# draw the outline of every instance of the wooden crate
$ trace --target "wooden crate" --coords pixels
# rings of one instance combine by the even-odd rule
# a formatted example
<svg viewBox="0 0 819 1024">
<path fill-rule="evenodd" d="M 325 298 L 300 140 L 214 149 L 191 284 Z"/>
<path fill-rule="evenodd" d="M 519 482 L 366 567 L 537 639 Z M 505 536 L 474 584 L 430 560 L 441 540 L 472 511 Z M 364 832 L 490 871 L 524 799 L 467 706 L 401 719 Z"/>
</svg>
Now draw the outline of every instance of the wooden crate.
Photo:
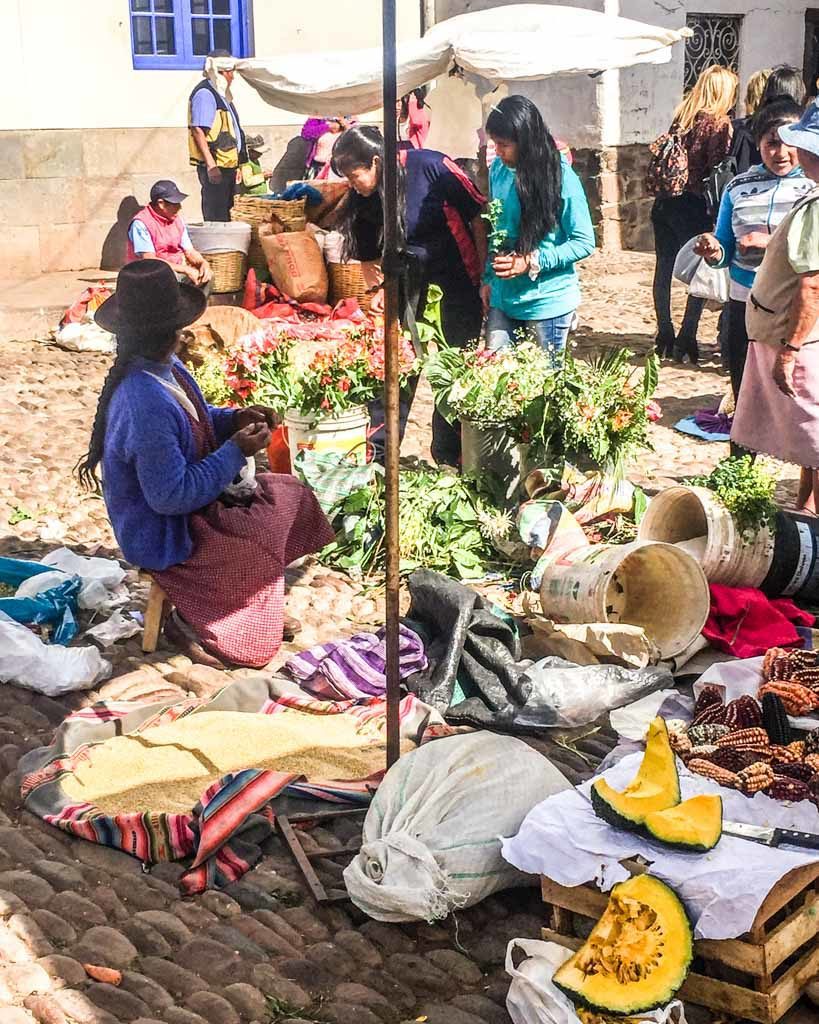
<svg viewBox="0 0 819 1024">
<path fill-rule="evenodd" d="M 734 940 L 695 940 L 693 968 L 679 994 L 682 999 L 735 1017 L 765 1024 L 776 1024 L 803 994 L 807 985 L 819 975 L 819 863 L 796 869 L 785 875 L 766 897 L 748 934 Z M 575 887 L 566 887 L 542 877 L 542 894 L 550 916 L 549 927 L 543 928 L 542 937 L 573 949 L 579 948 L 584 941 L 574 935 L 573 914 L 596 922 L 606 907 L 608 897 L 591 884 Z M 624 865 L 634 874 L 645 870 L 645 865 L 628 860 Z"/>
</svg>

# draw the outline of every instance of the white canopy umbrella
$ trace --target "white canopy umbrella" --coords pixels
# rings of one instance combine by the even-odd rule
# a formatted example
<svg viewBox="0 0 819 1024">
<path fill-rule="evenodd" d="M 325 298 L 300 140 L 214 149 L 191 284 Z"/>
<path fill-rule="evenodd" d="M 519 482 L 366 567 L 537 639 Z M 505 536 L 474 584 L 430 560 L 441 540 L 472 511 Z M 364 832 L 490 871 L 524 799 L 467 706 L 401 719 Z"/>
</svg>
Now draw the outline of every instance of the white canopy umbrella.
<svg viewBox="0 0 819 1024">
<path fill-rule="evenodd" d="M 516 4 L 460 15 L 435 25 L 422 39 L 397 46 L 397 92 L 400 96 L 454 69 L 460 69 L 484 92 L 501 82 L 530 81 L 558 75 L 599 72 L 642 64 L 658 64 L 670 61 L 671 45 L 692 34 L 689 28 L 674 30 L 588 10 L 541 4 Z M 306 115 L 360 114 L 382 106 L 382 48 L 282 55 L 236 61 L 236 71 L 272 106 Z"/>
</svg>

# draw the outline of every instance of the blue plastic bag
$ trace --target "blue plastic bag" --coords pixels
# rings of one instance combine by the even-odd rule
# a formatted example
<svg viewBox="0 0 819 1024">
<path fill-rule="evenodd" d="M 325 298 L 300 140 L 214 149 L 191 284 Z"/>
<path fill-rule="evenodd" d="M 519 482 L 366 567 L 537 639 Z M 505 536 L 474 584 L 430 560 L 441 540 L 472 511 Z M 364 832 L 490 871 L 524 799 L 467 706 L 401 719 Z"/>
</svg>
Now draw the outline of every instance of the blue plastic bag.
<svg viewBox="0 0 819 1024">
<path fill-rule="evenodd" d="M 51 642 L 66 645 L 74 638 L 78 631 L 77 613 L 78 596 L 83 582 L 79 576 L 66 576 L 65 581 L 32 597 L 0 599 L 0 610 L 17 622 L 28 625 L 48 625 L 52 627 Z M 16 588 L 28 578 L 47 572 L 55 572 L 54 567 L 24 560 L 0 558 L 0 581 Z"/>
</svg>

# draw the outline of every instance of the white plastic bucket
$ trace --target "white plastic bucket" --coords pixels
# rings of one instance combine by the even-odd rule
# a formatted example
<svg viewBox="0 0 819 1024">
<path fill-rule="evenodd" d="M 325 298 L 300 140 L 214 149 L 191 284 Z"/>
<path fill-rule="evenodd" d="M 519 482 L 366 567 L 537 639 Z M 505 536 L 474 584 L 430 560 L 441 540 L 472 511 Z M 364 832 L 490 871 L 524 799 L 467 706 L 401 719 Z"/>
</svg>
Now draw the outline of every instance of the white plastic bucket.
<svg viewBox="0 0 819 1024">
<path fill-rule="evenodd" d="M 366 460 L 367 439 L 370 420 L 366 408 L 359 408 L 335 417 L 304 416 L 292 410 L 285 412 L 284 419 L 292 466 L 299 451 L 309 450 L 319 454 L 332 453 L 347 457 L 356 464 L 364 464 Z"/>
<path fill-rule="evenodd" d="M 684 551 L 670 544 L 635 541 L 625 545 L 600 545 L 589 548 L 581 548 L 563 555 L 545 568 L 540 589 L 541 610 L 548 617 L 563 623 L 624 623 L 641 627 L 659 650 L 663 659 L 672 658 L 686 649 L 701 632 L 708 616 L 710 603 L 707 581 L 700 565 Z"/>
<path fill-rule="evenodd" d="M 228 222 L 209 222 L 188 224 L 188 229 L 194 248 L 201 253 L 228 252 L 240 252 L 247 255 L 251 239 L 251 224 L 239 221 Z"/>
<path fill-rule="evenodd" d="M 759 587 L 770 571 L 774 553 L 774 536 L 766 526 L 750 537 L 743 536 L 731 514 L 711 490 L 700 487 L 675 486 L 661 492 L 651 500 L 638 530 L 639 540 L 663 542 L 676 545 L 685 544 L 687 551 L 698 559 L 709 582 L 733 586 Z"/>
</svg>

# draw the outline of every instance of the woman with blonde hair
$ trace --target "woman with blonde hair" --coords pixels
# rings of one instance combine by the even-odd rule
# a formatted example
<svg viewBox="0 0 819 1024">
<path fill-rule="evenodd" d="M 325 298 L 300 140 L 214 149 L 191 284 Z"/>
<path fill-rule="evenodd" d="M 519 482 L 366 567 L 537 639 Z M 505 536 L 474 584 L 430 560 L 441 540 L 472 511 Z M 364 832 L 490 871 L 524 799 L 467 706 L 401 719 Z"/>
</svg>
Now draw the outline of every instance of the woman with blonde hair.
<svg viewBox="0 0 819 1024">
<path fill-rule="evenodd" d="M 659 355 L 673 355 L 680 362 L 687 356 L 692 365 L 699 361 L 697 331 L 704 301 L 689 296 L 680 332 L 676 335 L 671 314 L 671 284 L 675 259 L 682 246 L 695 236 L 712 230 L 704 196 L 704 186 L 711 172 L 728 154 L 732 136 L 732 125 L 729 114 L 736 103 L 738 76 L 728 68 L 714 65 L 704 70 L 691 90 L 685 96 L 675 112 L 669 135 L 678 137 L 685 152 L 687 175 L 682 192 L 659 190 L 652 211 L 656 258 L 653 293 L 658 329 L 656 345 Z"/>
</svg>

